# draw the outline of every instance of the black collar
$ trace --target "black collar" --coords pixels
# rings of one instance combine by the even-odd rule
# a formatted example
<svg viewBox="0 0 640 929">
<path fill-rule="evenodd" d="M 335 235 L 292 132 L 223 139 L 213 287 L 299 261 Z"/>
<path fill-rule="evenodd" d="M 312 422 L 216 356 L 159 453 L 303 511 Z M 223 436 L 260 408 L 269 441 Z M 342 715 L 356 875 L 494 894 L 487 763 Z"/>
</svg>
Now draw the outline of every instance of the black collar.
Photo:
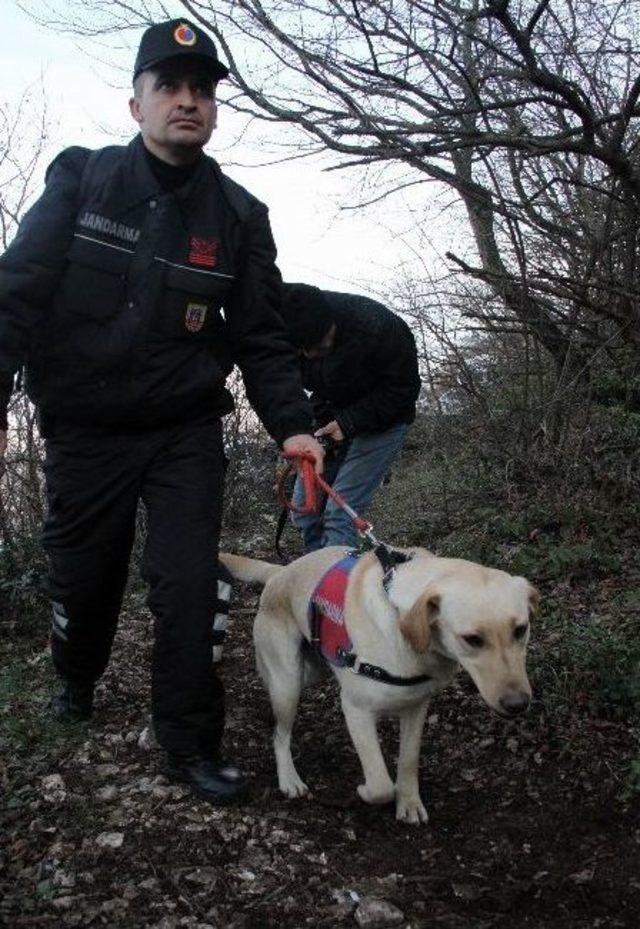
<svg viewBox="0 0 640 929">
<path fill-rule="evenodd" d="M 382 683 L 390 684 L 396 686 L 412 686 L 432 680 L 431 675 L 425 674 L 408 677 L 394 675 L 382 668 L 371 664 L 359 658 L 356 654 L 339 649 L 337 653 L 349 670 L 358 675 L 364 676 Z"/>
</svg>

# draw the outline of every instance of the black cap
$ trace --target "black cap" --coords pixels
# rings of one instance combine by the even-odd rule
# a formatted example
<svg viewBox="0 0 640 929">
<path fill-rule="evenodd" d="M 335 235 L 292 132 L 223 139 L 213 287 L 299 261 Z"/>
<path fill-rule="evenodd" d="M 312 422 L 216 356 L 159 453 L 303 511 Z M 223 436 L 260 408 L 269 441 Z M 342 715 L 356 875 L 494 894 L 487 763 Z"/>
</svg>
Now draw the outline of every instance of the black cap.
<svg viewBox="0 0 640 929">
<path fill-rule="evenodd" d="M 282 300 L 280 312 L 288 329 L 291 341 L 296 348 L 311 349 L 317 346 L 327 334 L 335 320 L 335 316 L 326 298 L 320 289 L 311 285 L 300 283 L 283 284 L 282 291 Z"/>
<path fill-rule="evenodd" d="M 154 25 L 147 29 L 142 36 L 135 63 L 133 79 L 135 80 L 140 73 L 153 67 L 164 61 L 188 56 L 194 59 L 199 59 L 208 67 L 215 81 L 228 76 L 229 70 L 218 58 L 216 47 L 210 37 L 203 31 L 186 20 L 176 19 Z"/>
</svg>

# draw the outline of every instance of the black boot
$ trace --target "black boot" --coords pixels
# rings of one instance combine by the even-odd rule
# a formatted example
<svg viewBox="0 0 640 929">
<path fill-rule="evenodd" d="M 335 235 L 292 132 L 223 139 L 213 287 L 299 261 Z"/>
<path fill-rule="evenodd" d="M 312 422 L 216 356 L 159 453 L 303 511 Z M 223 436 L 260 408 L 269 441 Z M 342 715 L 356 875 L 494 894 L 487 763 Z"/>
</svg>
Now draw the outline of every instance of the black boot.
<svg viewBox="0 0 640 929">
<path fill-rule="evenodd" d="M 168 773 L 171 778 L 187 784 L 196 796 L 213 804 L 222 805 L 232 803 L 244 797 L 247 792 L 247 783 L 240 771 L 236 768 L 204 757 L 189 757 L 168 755 Z"/>
<path fill-rule="evenodd" d="M 92 716 L 93 708 L 94 684 L 79 684 L 66 681 L 62 691 L 51 699 L 48 705 L 49 712 L 58 722 L 73 723 L 87 720 Z"/>
</svg>

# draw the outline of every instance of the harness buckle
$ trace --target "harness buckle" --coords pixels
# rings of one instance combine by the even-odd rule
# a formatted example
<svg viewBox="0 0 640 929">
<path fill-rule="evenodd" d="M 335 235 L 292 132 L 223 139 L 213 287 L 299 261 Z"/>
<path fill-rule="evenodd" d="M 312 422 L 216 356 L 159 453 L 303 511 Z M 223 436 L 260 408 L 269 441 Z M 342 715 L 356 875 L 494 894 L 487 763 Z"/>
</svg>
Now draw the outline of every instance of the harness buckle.
<svg viewBox="0 0 640 929">
<path fill-rule="evenodd" d="M 362 661 L 360 657 L 356 655 L 352 664 L 348 668 L 351 672 L 357 675 L 359 674 Z"/>
</svg>

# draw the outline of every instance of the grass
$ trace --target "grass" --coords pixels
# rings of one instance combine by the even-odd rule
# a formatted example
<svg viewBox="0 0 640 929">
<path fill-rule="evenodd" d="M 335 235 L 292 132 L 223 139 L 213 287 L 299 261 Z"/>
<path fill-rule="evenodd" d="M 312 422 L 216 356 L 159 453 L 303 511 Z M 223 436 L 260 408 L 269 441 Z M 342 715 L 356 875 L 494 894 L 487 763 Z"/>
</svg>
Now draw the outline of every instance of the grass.
<svg viewBox="0 0 640 929">
<path fill-rule="evenodd" d="M 0 678 L 0 751 L 7 757 L 46 755 L 56 757 L 81 738 L 86 729 L 86 725 L 64 726 L 54 725 L 46 710 L 47 703 L 56 685 L 56 679 L 48 656 L 41 642 L 33 642 L 23 639 L 12 647 L 5 646 L 0 654 L 3 669 Z"/>
<path fill-rule="evenodd" d="M 594 719 L 615 720 L 633 725 L 640 719 L 640 642 L 636 620 L 622 619 L 613 612 L 597 615 L 581 614 L 567 606 L 552 603 L 547 605 L 535 627 L 531 664 L 538 694 L 551 718 L 565 718 L 578 712 Z"/>
</svg>

